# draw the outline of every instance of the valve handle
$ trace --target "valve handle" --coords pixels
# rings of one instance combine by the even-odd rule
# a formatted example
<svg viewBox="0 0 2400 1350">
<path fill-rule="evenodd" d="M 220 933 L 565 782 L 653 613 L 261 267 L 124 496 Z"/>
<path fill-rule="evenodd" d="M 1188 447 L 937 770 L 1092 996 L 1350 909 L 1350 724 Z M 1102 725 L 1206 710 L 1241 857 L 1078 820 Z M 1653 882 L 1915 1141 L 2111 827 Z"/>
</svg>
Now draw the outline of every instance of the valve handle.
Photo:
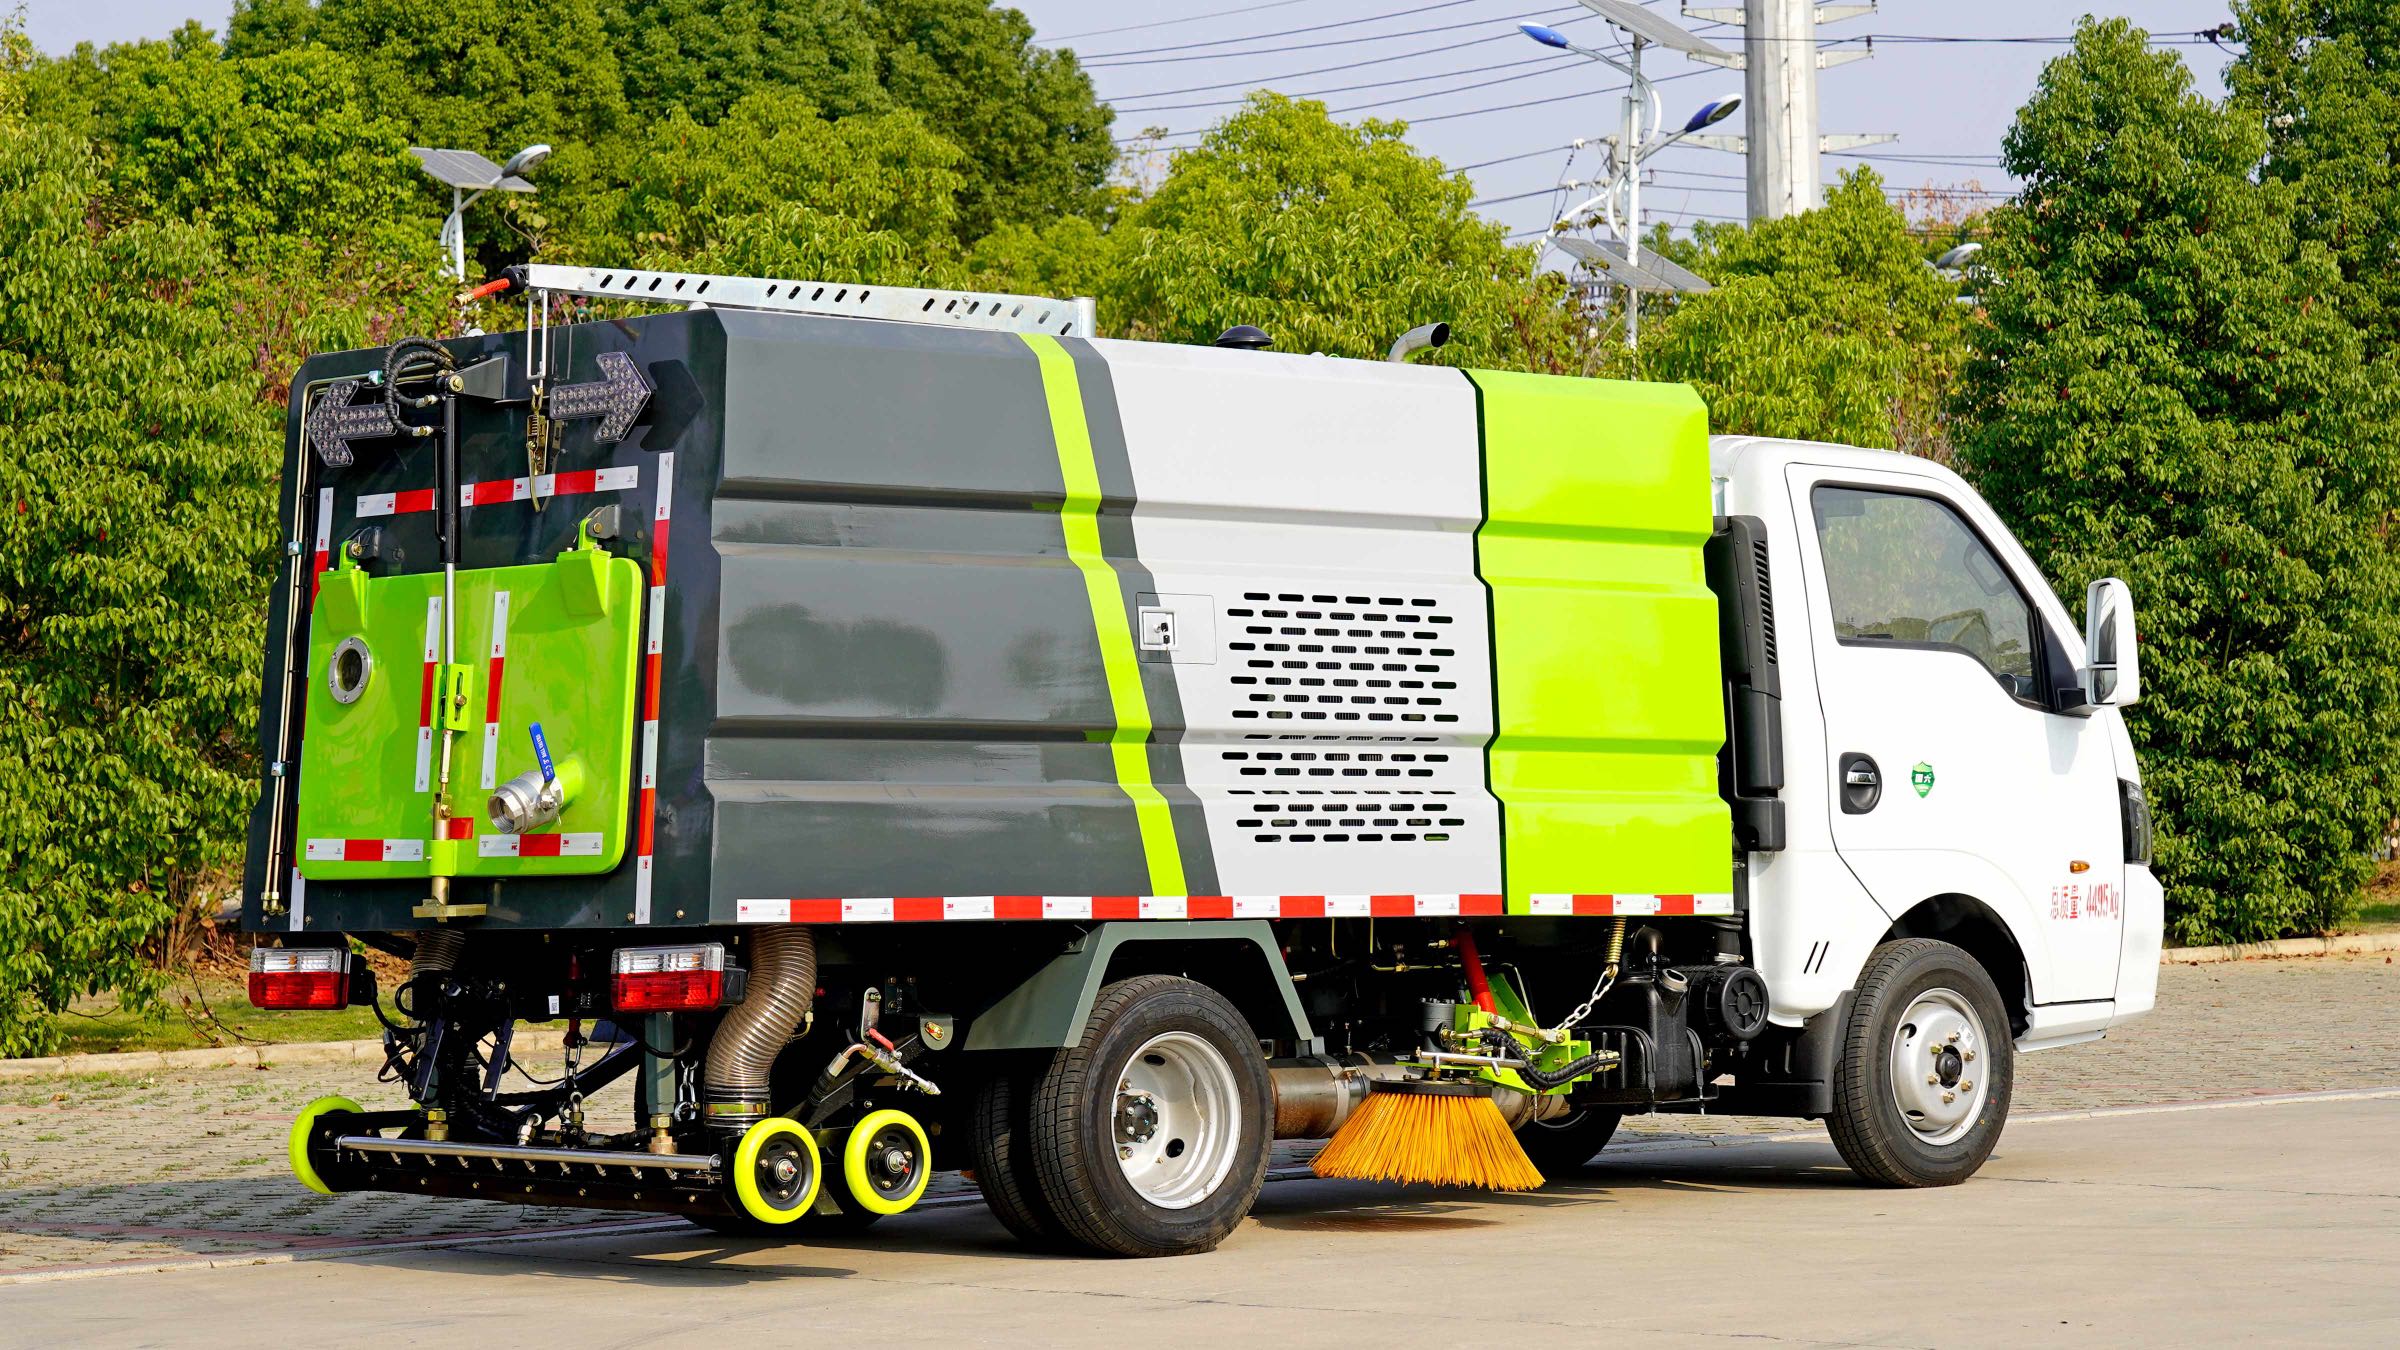
<svg viewBox="0 0 2400 1350">
<path fill-rule="evenodd" d="M 545 784 L 555 782 L 556 776 L 552 755 L 544 732 L 540 723 L 536 722 L 530 725 L 529 731 L 533 747 Z"/>
</svg>

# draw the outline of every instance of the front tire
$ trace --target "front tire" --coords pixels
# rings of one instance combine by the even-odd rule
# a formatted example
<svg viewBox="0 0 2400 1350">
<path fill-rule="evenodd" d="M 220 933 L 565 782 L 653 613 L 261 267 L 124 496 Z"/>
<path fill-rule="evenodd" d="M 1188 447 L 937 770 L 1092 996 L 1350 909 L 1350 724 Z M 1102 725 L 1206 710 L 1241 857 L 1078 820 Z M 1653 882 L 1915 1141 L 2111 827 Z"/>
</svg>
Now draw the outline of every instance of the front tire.
<svg viewBox="0 0 2400 1350">
<path fill-rule="evenodd" d="M 1030 1118 L 1034 1162 L 1043 1197 L 1071 1239 L 1099 1252 L 1140 1257 L 1188 1254 L 1214 1249 L 1246 1215 L 1265 1182 L 1272 1139 L 1272 1094 L 1267 1070 L 1248 1022 L 1221 994 L 1186 978 L 1152 975 L 1119 981 L 1100 990 L 1080 1042 L 1057 1055 L 1036 1086 Z"/>
<path fill-rule="evenodd" d="M 1856 988 L 1834 1085 L 1834 1109 L 1826 1122 L 1839 1153 L 1857 1174 L 1878 1185 L 1913 1188 L 1959 1184 L 1975 1173 L 1992 1152 L 2004 1126 L 2013 1091 L 2013 1045 L 2007 1013 L 1988 974 L 1972 956 L 1954 945 L 1928 939 L 1907 939 L 1883 944 L 1872 953 Z"/>
<path fill-rule="evenodd" d="M 1548 1121 L 1531 1121 L 1516 1132 L 1516 1138 L 1535 1167 L 1546 1179 L 1581 1170 L 1607 1146 L 1622 1118 L 1621 1110 L 1576 1105 L 1565 1115 Z"/>
</svg>

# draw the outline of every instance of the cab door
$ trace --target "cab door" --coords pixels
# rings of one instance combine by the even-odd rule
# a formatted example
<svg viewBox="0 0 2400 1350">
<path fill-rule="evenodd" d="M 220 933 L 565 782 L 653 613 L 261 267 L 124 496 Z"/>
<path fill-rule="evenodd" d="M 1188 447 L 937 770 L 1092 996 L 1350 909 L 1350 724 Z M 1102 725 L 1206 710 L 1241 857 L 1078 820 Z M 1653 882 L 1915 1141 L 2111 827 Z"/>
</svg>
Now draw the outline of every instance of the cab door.
<svg viewBox="0 0 2400 1350">
<path fill-rule="evenodd" d="M 2024 946 L 2037 1004 L 2113 998 L 2121 940 L 2124 866 L 2114 750 L 2101 719 L 2055 712 L 2053 652 L 2071 651 L 2035 599 L 2049 594 L 2018 548 L 1993 546 L 2006 535 L 1983 504 L 1931 475 L 1794 464 L 1787 469 L 1802 548 L 1826 746 L 1832 834 L 1839 855 L 1879 903 L 1895 916 L 1937 895 L 1970 895 L 2003 916 Z"/>
</svg>

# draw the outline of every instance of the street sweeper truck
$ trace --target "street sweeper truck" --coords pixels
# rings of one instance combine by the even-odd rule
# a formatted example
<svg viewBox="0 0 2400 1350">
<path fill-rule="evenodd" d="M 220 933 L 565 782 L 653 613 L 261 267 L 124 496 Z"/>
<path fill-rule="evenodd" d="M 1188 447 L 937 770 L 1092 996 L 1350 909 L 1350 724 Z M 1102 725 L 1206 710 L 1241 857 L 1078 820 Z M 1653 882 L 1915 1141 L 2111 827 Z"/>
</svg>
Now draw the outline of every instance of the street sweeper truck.
<svg viewBox="0 0 2400 1350">
<path fill-rule="evenodd" d="M 482 289 L 524 306 L 523 330 L 314 357 L 294 382 L 264 665 L 261 782 L 244 887 L 258 1006 L 376 1008 L 399 1108 L 321 1098 L 293 1123 L 289 1158 L 306 1186 L 666 1212 L 746 1236 L 854 1233 L 917 1202 L 935 1170 L 968 1171 L 1002 1224 L 1029 1241 L 1130 1256 L 1207 1250 L 1250 1209 L 1278 1139 L 1326 1139 L 1320 1173 L 1395 1181 L 1525 1188 L 1589 1162 L 1627 1111 L 1822 1118 L 1853 1169 L 1885 1186 L 1944 1186 L 1974 1174 L 2004 1126 L 2016 1053 L 2091 1039 L 2151 1006 L 2162 921 L 2146 805 L 2120 713 L 2140 692 L 2133 609 L 2121 582 L 2095 583 L 2078 625 L 1986 503 L 1944 467 L 1892 453 L 1709 434 L 1689 388 L 1409 364 L 1439 326 L 1413 332 L 1385 363 L 1273 352 L 1254 328 L 1207 347 L 1097 339 L 1087 302 L 739 277 L 530 265 Z M 367 948 L 407 963 L 378 982 Z"/>
</svg>

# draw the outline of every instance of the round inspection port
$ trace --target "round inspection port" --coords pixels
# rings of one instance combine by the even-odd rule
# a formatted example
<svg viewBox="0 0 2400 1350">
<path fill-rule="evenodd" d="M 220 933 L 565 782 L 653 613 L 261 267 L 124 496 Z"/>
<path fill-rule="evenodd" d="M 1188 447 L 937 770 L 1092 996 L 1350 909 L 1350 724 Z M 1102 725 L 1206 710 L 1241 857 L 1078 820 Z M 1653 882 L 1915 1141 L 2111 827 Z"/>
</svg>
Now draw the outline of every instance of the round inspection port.
<svg viewBox="0 0 2400 1350">
<path fill-rule="evenodd" d="M 365 690 L 371 678 L 373 667 L 372 654 L 363 639 L 353 636 L 344 639 L 336 648 L 329 663 L 328 680 L 330 693 L 337 703 L 347 705 L 356 702 Z"/>
</svg>

